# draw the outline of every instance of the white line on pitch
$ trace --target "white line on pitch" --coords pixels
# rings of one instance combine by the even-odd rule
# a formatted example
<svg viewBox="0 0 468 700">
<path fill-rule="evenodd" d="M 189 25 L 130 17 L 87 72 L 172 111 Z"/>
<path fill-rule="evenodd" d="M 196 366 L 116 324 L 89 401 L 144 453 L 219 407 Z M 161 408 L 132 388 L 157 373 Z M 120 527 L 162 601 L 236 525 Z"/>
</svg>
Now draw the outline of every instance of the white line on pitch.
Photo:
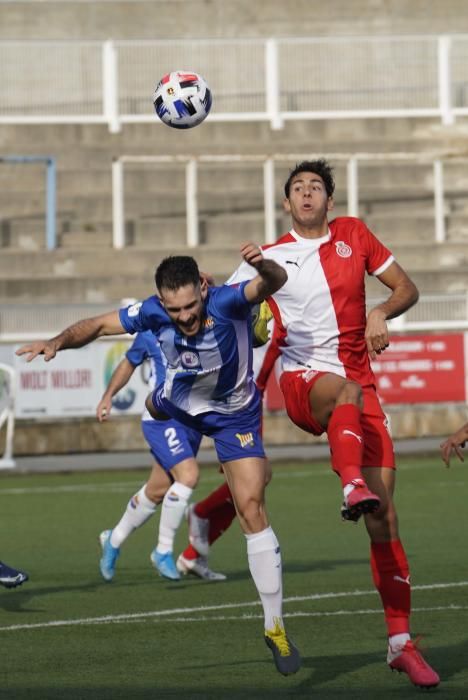
<svg viewBox="0 0 468 700">
<path fill-rule="evenodd" d="M 165 610 L 139 613 L 125 613 L 118 615 L 110 615 L 91 618 L 85 618 L 51 621 L 42 623 L 20 624 L 0 627 L 0 631 L 7 631 L 22 630 L 92 624 L 103 624 L 138 621 L 143 619 L 168 617 L 172 615 L 214 611 L 259 606 L 261 602 L 257 600 L 248 602 L 230 603 L 208 606 L 203 606 L 188 608 L 174 608 Z M 358 590 L 345 592 L 314 594 L 307 596 L 298 596 L 285 598 L 283 603 L 311 601 L 315 600 L 372 595 L 376 594 L 375 590 L 362 591 Z M 432 590 L 444 588 L 468 587 L 468 581 L 455 582 L 443 583 L 414 586 L 412 590 Z M 452 606 L 441 608 L 419 608 L 419 610 L 436 610 L 465 609 L 464 607 L 456 608 Z M 300 613 L 305 616 L 322 616 L 336 614 L 338 612 L 322 613 Z M 285 616 L 293 617 L 300 614 L 292 612 Z M 349 611 L 349 614 L 358 613 L 360 611 Z M 212 616 L 206 619 L 217 619 Z M 376 611 L 369 610 L 369 614 Z M 344 611 L 339 614 L 348 614 Z M 234 619 L 243 619 L 239 617 Z"/>
<path fill-rule="evenodd" d="M 139 480 L 124 482 L 101 482 L 96 484 L 88 483 L 71 485 L 67 485 L 27 487 L 13 487 L 0 490 L 0 496 L 25 495 L 65 493 L 80 493 L 104 491 L 107 492 L 119 492 L 126 491 L 131 492 L 141 486 L 141 479 Z M 295 478 L 308 478 L 312 476 L 321 476 L 330 474 L 332 472 L 327 469 L 315 469 L 311 468 L 310 470 L 283 473 L 279 472 L 275 473 L 275 480 Z M 222 482 L 222 474 L 204 475 L 202 471 L 202 483 Z"/>
</svg>

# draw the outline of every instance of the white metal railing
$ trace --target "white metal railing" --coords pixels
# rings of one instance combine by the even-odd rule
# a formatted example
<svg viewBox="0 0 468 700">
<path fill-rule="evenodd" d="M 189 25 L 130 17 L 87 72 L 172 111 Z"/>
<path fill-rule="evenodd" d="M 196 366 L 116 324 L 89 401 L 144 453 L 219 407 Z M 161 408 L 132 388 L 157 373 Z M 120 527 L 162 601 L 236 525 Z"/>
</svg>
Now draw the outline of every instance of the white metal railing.
<svg viewBox="0 0 468 700">
<path fill-rule="evenodd" d="M 152 93 L 159 78 L 172 70 L 189 68 L 204 75 L 213 91 L 214 99 L 210 121 L 268 121 L 274 129 L 281 128 L 286 120 L 306 119 L 406 117 L 434 117 L 450 125 L 457 117 L 468 115 L 468 34 L 426 35 L 301 38 L 105 41 L 1 41 L 0 123 L 107 123 L 111 132 L 118 132 L 125 123 L 159 122 L 153 112 Z"/>
<path fill-rule="evenodd" d="M 190 249 L 200 245 L 198 202 L 198 170 L 205 164 L 221 164 L 226 168 L 240 163 L 249 164 L 255 163 L 263 168 L 264 243 L 272 243 L 277 239 L 276 222 L 276 208 L 279 201 L 275 186 L 275 166 L 279 163 L 294 164 L 303 160 L 325 157 L 334 165 L 339 163 L 346 166 L 347 215 L 359 217 L 360 201 L 359 167 L 363 165 L 374 167 L 378 165 L 418 164 L 428 166 L 433 200 L 434 232 L 433 237 L 436 243 L 443 243 L 446 239 L 446 201 L 444 179 L 444 164 L 468 163 L 468 157 L 446 152 L 442 153 L 407 153 L 297 154 L 245 155 L 233 154 L 197 156 L 173 156 L 169 155 L 149 156 L 139 156 L 125 155 L 115 159 L 112 164 L 113 232 L 113 246 L 118 249 L 125 248 L 125 203 L 124 170 L 125 165 L 152 164 L 156 167 L 171 164 L 178 164 L 185 167 L 185 188 L 186 244 Z M 398 193 L 394 198 L 398 201 Z"/>
<path fill-rule="evenodd" d="M 8 304 L 0 305 L 0 343 L 26 342 L 35 339 L 53 336 L 72 323 L 84 318 L 91 317 L 107 312 L 112 309 L 112 304 Z M 464 293 L 421 295 L 418 303 L 403 315 L 389 322 L 390 330 L 395 332 L 404 331 L 421 331 L 468 330 L 468 292 Z M 381 302 L 382 298 L 368 298 L 368 309 Z"/>
</svg>

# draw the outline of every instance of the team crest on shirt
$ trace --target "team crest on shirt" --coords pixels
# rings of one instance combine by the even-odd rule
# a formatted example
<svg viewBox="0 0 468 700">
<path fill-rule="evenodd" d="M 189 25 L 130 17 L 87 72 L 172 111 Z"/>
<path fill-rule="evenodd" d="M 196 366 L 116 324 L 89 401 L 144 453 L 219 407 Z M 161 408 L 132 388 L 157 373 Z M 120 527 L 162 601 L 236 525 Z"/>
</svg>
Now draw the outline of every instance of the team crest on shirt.
<svg viewBox="0 0 468 700">
<path fill-rule="evenodd" d="M 214 320 L 212 317 L 208 317 L 204 319 L 203 323 L 203 327 L 206 328 L 210 329 L 214 327 Z"/>
<path fill-rule="evenodd" d="M 181 353 L 181 361 L 184 367 L 189 369 L 193 369 L 200 366 L 200 359 L 198 355 L 194 352 L 190 351 L 185 351 Z"/>
<path fill-rule="evenodd" d="M 249 433 L 243 434 L 236 433 L 236 436 L 239 441 L 242 448 L 251 447 L 255 446 L 254 445 L 254 440 L 253 433 L 251 432 L 247 432 Z"/>
<path fill-rule="evenodd" d="M 339 256 L 343 258 L 347 258 L 351 256 L 352 254 L 352 250 L 350 246 L 343 241 L 337 241 L 335 244 L 336 247 L 336 251 Z"/>
</svg>

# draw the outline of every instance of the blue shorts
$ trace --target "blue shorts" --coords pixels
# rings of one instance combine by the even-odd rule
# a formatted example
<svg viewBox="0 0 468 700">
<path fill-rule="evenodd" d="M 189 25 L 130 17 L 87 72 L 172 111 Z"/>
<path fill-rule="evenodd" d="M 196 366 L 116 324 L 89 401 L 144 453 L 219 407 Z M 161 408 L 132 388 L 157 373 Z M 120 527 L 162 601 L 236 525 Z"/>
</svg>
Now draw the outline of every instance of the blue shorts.
<svg viewBox="0 0 468 700">
<path fill-rule="evenodd" d="M 194 457 L 197 455 L 202 437 L 202 434 L 191 428 L 183 426 L 176 420 L 171 419 L 166 421 L 150 420 L 146 420 L 142 421 L 142 430 L 145 438 L 156 461 L 162 466 L 165 471 L 169 471 L 175 466 L 186 459 Z"/>
<path fill-rule="evenodd" d="M 179 409 L 173 404 L 162 396 L 163 387 L 161 386 L 152 393 L 152 400 L 156 409 L 170 416 L 187 427 L 213 439 L 218 458 L 221 463 L 252 457 L 265 457 L 261 434 L 262 404 L 261 396 L 257 390 L 248 408 L 229 414 L 223 414 L 214 411 L 203 413 L 193 416 Z"/>
</svg>

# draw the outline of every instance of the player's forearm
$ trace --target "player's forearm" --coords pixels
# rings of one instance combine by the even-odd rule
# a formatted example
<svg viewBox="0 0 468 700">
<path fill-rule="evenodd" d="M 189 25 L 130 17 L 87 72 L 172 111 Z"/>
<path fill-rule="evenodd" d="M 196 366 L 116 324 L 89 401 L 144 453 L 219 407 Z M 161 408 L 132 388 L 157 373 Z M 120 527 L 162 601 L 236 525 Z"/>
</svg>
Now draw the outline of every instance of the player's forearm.
<svg viewBox="0 0 468 700">
<path fill-rule="evenodd" d="M 256 291 L 258 296 L 257 301 L 262 301 L 273 294 L 285 284 L 288 278 L 285 269 L 272 260 L 264 258 L 256 267 L 259 277 Z"/>
<path fill-rule="evenodd" d="M 400 316 L 410 308 L 418 301 L 419 295 L 418 289 L 411 280 L 409 280 L 394 289 L 390 297 L 384 302 L 373 308 L 372 311 L 378 310 L 382 312 L 387 320 Z"/>
<path fill-rule="evenodd" d="M 134 372 L 135 368 L 125 357 L 119 364 L 112 375 L 105 392 L 102 398 L 111 398 L 121 390 L 127 384 Z"/>
<path fill-rule="evenodd" d="M 124 331 L 117 312 L 108 314 L 81 320 L 70 326 L 49 341 L 54 344 L 57 351 L 67 349 L 83 347 L 99 337 L 106 335 L 122 334 Z"/>
</svg>

